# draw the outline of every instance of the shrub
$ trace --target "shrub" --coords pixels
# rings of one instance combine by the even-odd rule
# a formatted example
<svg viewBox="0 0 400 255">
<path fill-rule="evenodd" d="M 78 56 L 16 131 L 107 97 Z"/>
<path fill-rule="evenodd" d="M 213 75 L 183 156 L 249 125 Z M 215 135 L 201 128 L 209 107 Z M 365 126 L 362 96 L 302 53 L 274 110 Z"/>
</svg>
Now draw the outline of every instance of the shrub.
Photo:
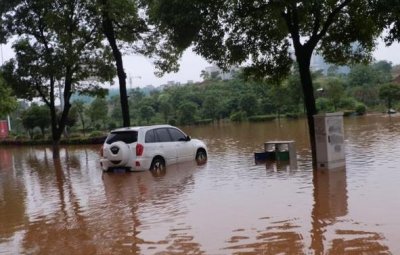
<svg viewBox="0 0 400 255">
<path fill-rule="evenodd" d="M 350 110 L 344 110 L 343 113 L 344 118 L 345 117 L 354 115 L 356 113 L 354 111 Z"/>
<path fill-rule="evenodd" d="M 200 119 L 202 120 L 197 120 L 195 124 L 198 125 L 200 125 L 209 124 L 213 122 L 213 119 Z"/>
<path fill-rule="evenodd" d="M 250 116 L 248 119 L 249 121 L 254 122 L 259 122 L 273 120 L 277 117 L 274 115 L 256 115 L 254 116 Z"/>
<path fill-rule="evenodd" d="M 29 137 L 25 135 L 21 134 L 17 135 L 16 134 L 15 139 L 16 141 L 29 140 Z"/>
<path fill-rule="evenodd" d="M 356 106 L 355 111 L 357 114 L 358 115 L 364 115 L 366 112 L 366 106 L 362 103 L 358 103 Z"/>
<path fill-rule="evenodd" d="M 333 105 L 329 99 L 321 97 L 316 100 L 316 105 L 318 112 L 333 112 L 334 110 L 334 109 Z"/>
<path fill-rule="evenodd" d="M 33 140 L 39 140 L 43 139 L 43 135 L 41 134 L 35 133 L 33 136 Z"/>
<path fill-rule="evenodd" d="M 71 139 L 80 138 L 81 136 L 81 134 L 77 133 L 74 133 L 70 134 L 68 138 Z"/>
<path fill-rule="evenodd" d="M 239 112 L 235 112 L 231 114 L 230 119 L 232 121 L 236 122 L 240 122 L 246 119 L 246 113 L 243 111 L 237 111 Z"/>
<path fill-rule="evenodd" d="M 97 137 L 105 136 L 103 135 L 105 134 L 101 131 L 92 131 L 89 135 L 90 138 Z"/>
<path fill-rule="evenodd" d="M 177 124 L 177 120 L 175 119 L 170 119 L 168 122 L 169 124 L 175 126 Z"/>
<path fill-rule="evenodd" d="M 357 102 L 354 98 L 348 97 L 346 98 L 344 98 L 340 99 L 338 106 L 339 108 L 344 109 L 355 109 L 355 107 L 357 103 Z"/>
<path fill-rule="evenodd" d="M 112 122 L 108 124 L 108 129 L 112 130 L 113 129 L 117 128 L 117 124 L 114 122 Z"/>
<path fill-rule="evenodd" d="M 300 117 L 300 113 L 292 112 L 290 113 L 286 113 L 285 116 L 286 118 L 295 119 L 299 118 Z"/>
</svg>

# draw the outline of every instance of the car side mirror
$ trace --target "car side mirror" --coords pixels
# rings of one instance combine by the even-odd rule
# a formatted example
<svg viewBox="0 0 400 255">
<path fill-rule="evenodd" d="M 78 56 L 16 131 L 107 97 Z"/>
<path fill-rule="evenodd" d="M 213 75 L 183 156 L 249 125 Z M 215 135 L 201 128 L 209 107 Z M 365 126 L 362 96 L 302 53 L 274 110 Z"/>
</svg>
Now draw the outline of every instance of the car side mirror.
<svg viewBox="0 0 400 255">
<path fill-rule="evenodd" d="M 190 136 L 186 136 L 186 141 L 190 141 L 191 139 L 191 137 Z"/>
</svg>

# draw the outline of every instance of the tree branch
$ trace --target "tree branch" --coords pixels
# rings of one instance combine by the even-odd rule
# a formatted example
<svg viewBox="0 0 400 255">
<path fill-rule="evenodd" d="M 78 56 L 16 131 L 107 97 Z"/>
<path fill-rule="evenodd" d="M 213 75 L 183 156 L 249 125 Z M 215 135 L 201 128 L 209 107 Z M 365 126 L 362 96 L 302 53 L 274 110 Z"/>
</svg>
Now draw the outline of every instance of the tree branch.
<svg viewBox="0 0 400 255">
<path fill-rule="evenodd" d="M 42 97 L 43 101 L 47 104 L 46 105 L 50 107 L 50 103 L 47 98 L 43 91 L 41 89 L 41 85 L 40 87 L 41 82 L 35 82 L 34 84 L 36 88 L 36 89 L 41 97 Z"/>
<path fill-rule="evenodd" d="M 308 47 L 314 48 L 321 39 L 324 35 L 325 36 L 329 28 L 332 24 L 337 15 L 341 12 L 343 8 L 350 4 L 350 2 L 353 0 L 344 0 L 342 3 L 332 10 L 332 11 L 328 16 L 320 32 L 312 35 L 309 41 L 306 43 Z"/>
<path fill-rule="evenodd" d="M 293 42 L 295 48 L 299 48 L 302 46 L 300 40 L 298 24 L 294 25 L 293 17 L 292 16 L 291 11 L 287 6 L 287 8 L 286 12 L 282 11 L 281 14 L 281 15 L 285 21 L 288 28 L 290 34 L 291 34 Z M 297 27 L 297 31 L 296 29 Z"/>
</svg>

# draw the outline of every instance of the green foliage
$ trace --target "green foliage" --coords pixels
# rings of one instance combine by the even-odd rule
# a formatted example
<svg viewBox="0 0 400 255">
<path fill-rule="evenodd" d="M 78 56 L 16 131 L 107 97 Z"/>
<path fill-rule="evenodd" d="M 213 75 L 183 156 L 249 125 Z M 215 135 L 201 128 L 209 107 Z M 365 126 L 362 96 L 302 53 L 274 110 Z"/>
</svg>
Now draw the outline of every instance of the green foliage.
<svg viewBox="0 0 400 255">
<path fill-rule="evenodd" d="M 89 134 L 89 138 L 100 137 L 104 136 L 104 132 L 100 131 L 93 131 Z"/>
<path fill-rule="evenodd" d="M 338 108 L 343 109 L 355 109 L 357 102 L 354 98 L 348 97 L 344 97 L 346 98 L 341 98 L 338 104 Z"/>
<path fill-rule="evenodd" d="M 257 97 L 253 94 L 245 94 L 241 96 L 239 100 L 239 106 L 241 110 L 245 112 L 247 116 L 251 116 L 255 114 L 258 110 L 258 104 Z"/>
<path fill-rule="evenodd" d="M 359 115 L 364 115 L 366 112 L 367 108 L 364 104 L 360 103 L 358 103 L 355 108 L 355 112 Z"/>
<path fill-rule="evenodd" d="M 202 120 L 197 120 L 195 124 L 198 125 L 202 125 L 209 124 L 213 122 L 213 119 L 200 119 Z"/>
<path fill-rule="evenodd" d="M 90 104 L 91 105 L 87 108 L 86 113 L 89 118 L 91 125 L 98 128 L 102 126 L 101 125 L 105 128 L 106 127 L 106 123 L 108 119 L 108 107 L 107 102 L 105 99 L 101 98 L 97 98 Z"/>
<path fill-rule="evenodd" d="M 85 137 L 86 130 L 85 122 L 86 123 L 85 117 L 86 119 L 85 113 L 86 109 L 86 105 L 84 102 L 84 101 L 78 99 L 74 101 L 72 106 L 71 109 L 71 114 L 75 120 L 78 118 L 82 127 L 83 133 Z"/>
<path fill-rule="evenodd" d="M 239 122 L 244 121 L 247 117 L 246 112 L 242 111 L 237 111 L 239 112 L 233 112 L 230 117 L 230 120 L 234 122 Z"/>
<path fill-rule="evenodd" d="M 179 122 L 184 125 L 188 125 L 193 124 L 196 122 L 197 110 L 197 106 L 194 102 L 186 101 L 188 102 L 183 102 L 179 107 L 178 114 Z"/>
<path fill-rule="evenodd" d="M 82 93 L 105 92 L 99 84 L 112 80 L 115 73 L 112 63 L 111 50 L 103 44 L 103 38 L 98 34 L 99 19 L 92 13 L 96 9 L 96 2 L 90 1 L 55 1 L 45 0 L 23 1 L 5 1 L 15 3 L 13 7 L 1 13 L 1 29 L 7 36 L 17 38 L 12 42 L 16 57 L 8 62 L 3 69 L 4 76 L 18 96 L 28 99 L 39 96 L 50 109 L 52 137 L 55 142 L 59 141 L 67 123 L 70 107 L 70 100 L 73 90 L 77 93 Z M 55 102 L 56 91 L 61 90 L 64 106 L 61 113 L 57 114 Z"/>
<path fill-rule="evenodd" d="M 248 117 L 248 121 L 255 122 L 259 122 L 273 120 L 277 117 L 274 115 L 255 115 L 257 116 L 252 116 Z"/>
<path fill-rule="evenodd" d="M 391 109 L 392 107 L 393 102 L 397 100 L 400 100 L 400 85 L 392 83 L 382 85 L 379 89 L 379 97 L 384 100 L 386 101 L 388 109 Z"/>
<path fill-rule="evenodd" d="M 288 113 L 287 114 L 286 112 L 285 117 L 291 119 L 296 119 L 300 117 L 301 115 L 302 114 L 295 112 L 297 113 L 290 112 Z"/>
<path fill-rule="evenodd" d="M 334 112 L 334 107 L 330 100 L 322 97 L 323 98 L 319 98 L 316 100 L 316 104 L 318 111 L 319 112 Z"/>
<path fill-rule="evenodd" d="M 334 110 L 337 110 L 338 106 L 340 101 L 344 95 L 344 85 L 341 79 L 333 78 L 331 78 L 327 80 L 326 85 L 325 92 L 326 90 L 326 95 L 330 100 L 333 106 Z"/>
<path fill-rule="evenodd" d="M 5 82 L 0 75 L 0 118 L 4 117 L 8 114 L 10 113 L 16 108 L 17 104 L 16 97 L 12 96 L 12 92 L 10 88 L 8 88 Z"/>
<path fill-rule="evenodd" d="M 279 85 L 263 81 L 245 80 L 238 78 L 223 81 L 219 80 L 186 85 L 169 87 L 154 93 L 143 93 L 141 89 L 136 89 L 131 92 L 130 102 L 131 110 L 131 120 L 133 125 L 156 124 L 168 123 L 172 125 L 186 125 L 211 123 L 217 119 L 230 119 L 234 121 L 267 121 L 278 116 L 284 116 L 288 118 L 297 118 L 303 115 L 304 108 L 298 74 L 295 69 L 288 78 Z M 121 126 L 121 113 L 118 96 L 111 96 L 108 101 L 101 99 L 93 99 L 91 104 L 87 105 L 78 100 L 73 102 L 71 113 L 77 112 L 79 117 L 83 119 L 84 123 L 76 124 L 72 131 L 82 130 L 89 132 L 94 130 L 113 129 Z M 331 112 L 335 111 L 332 99 L 335 91 L 332 87 L 348 83 L 348 76 L 343 74 L 326 76 L 320 73 L 313 74 L 314 82 L 325 89 L 318 92 L 317 107 L 322 112 Z M 361 103 L 353 96 L 354 88 L 346 86 L 341 86 L 339 92 L 340 98 L 336 106 L 336 111 L 342 111 L 352 116 L 356 111 L 356 106 Z M 372 105 L 366 105 L 370 111 L 383 111 L 376 103 Z M 12 119 L 18 119 L 18 110 L 12 114 Z M 247 118 L 248 114 L 242 109 L 246 109 L 254 114 Z M 369 88 L 359 87 L 362 92 L 368 91 Z M 86 122 L 91 125 L 84 128 Z"/>
<path fill-rule="evenodd" d="M 49 109 L 44 105 L 40 106 L 36 104 L 32 104 L 31 107 L 26 110 L 27 111 L 22 112 L 21 119 L 22 117 L 22 123 L 25 129 L 30 133 L 31 137 L 33 136 L 33 130 L 37 127 L 41 130 L 42 136 L 43 137 L 45 136 L 45 132 L 46 128 L 48 128 L 50 124 L 50 118 Z"/>
<path fill-rule="evenodd" d="M 151 118 L 155 115 L 155 111 L 153 107 L 149 105 L 144 105 L 139 108 L 140 116 L 141 119 L 146 120 L 147 125 L 149 123 Z"/>
</svg>

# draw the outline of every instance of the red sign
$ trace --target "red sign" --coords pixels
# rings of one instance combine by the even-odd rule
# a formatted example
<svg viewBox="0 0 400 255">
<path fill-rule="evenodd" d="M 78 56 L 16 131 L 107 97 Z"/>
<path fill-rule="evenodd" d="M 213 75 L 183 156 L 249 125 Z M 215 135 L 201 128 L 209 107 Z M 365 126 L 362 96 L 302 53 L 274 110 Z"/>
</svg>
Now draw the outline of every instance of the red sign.
<svg viewBox="0 0 400 255">
<path fill-rule="evenodd" d="M 0 120 L 0 138 L 7 138 L 9 133 L 8 126 L 8 121 L 6 120 Z"/>
</svg>

